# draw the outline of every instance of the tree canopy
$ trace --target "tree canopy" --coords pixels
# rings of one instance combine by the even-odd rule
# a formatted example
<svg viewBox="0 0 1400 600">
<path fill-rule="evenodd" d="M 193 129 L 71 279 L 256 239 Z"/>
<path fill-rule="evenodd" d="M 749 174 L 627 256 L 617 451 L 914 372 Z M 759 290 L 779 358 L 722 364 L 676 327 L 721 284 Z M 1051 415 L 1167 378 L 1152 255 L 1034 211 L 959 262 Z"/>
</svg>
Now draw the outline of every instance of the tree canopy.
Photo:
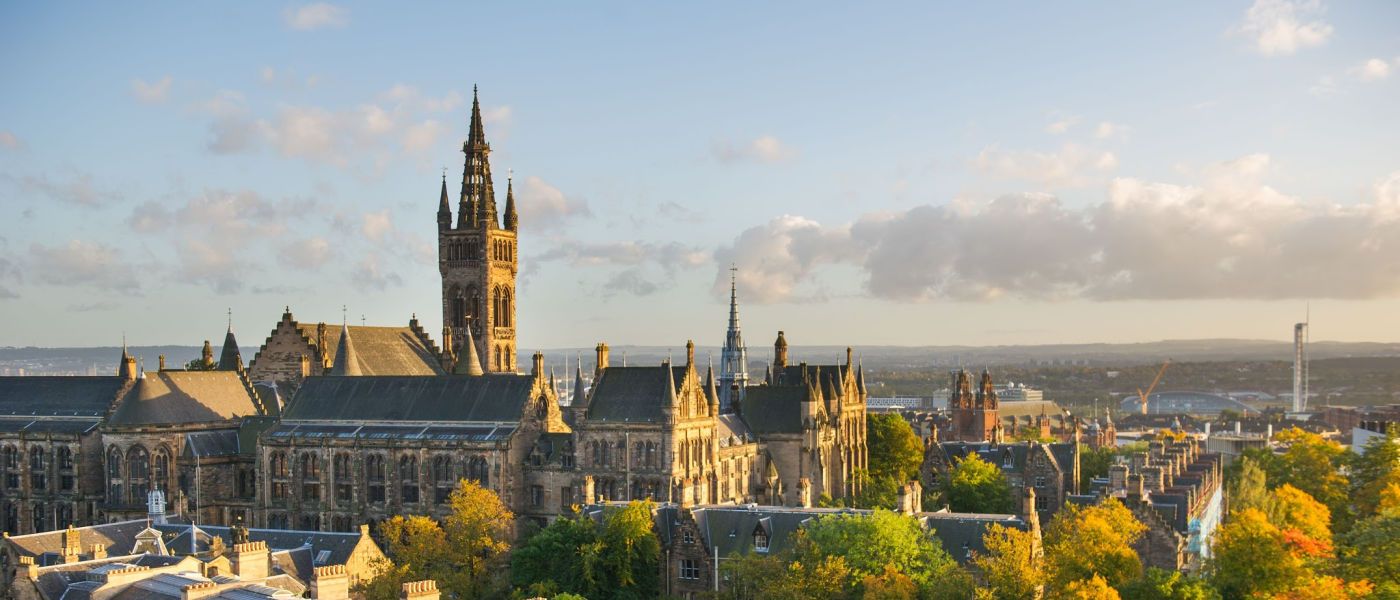
<svg viewBox="0 0 1400 600">
<path fill-rule="evenodd" d="M 976 454 L 970 454 L 957 462 L 948 478 L 944 481 L 944 494 L 953 512 L 1010 513 L 1016 509 L 1009 482 L 998 467 L 984 460 Z"/>
<path fill-rule="evenodd" d="M 868 470 L 865 474 L 859 506 L 870 508 L 895 508 L 899 487 L 918 476 L 923 459 L 923 445 L 906 420 L 898 414 L 884 413 L 867 414 Z"/>
<path fill-rule="evenodd" d="M 605 513 L 601 523 L 580 515 L 558 519 L 524 542 L 514 554 L 511 563 L 511 581 L 517 588 L 534 595 L 569 593 L 596 600 L 655 598 L 660 590 L 659 574 L 660 544 L 652 528 L 653 505 L 648 501 L 633 501 L 623 508 Z"/>
<path fill-rule="evenodd" d="M 1132 543 L 1147 529 L 1116 499 L 1109 499 L 1098 505 L 1085 507 L 1070 504 L 1061 509 L 1051 521 L 1045 535 L 1046 572 L 1048 586 L 1053 591 L 1066 590 L 1072 584 L 1098 578 L 1103 579 L 1111 588 L 1117 588 L 1141 575 L 1141 564 Z"/>
</svg>

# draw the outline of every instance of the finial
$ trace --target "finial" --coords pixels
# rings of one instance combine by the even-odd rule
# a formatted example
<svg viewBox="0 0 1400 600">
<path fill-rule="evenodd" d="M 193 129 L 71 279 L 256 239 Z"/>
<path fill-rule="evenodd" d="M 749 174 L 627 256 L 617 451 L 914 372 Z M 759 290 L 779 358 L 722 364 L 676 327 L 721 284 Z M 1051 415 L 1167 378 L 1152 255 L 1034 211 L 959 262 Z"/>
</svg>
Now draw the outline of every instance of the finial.
<svg viewBox="0 0 1400 600">
<path fill-rule="evenodd" d="M 513 180 L 513 168 L 508 168 L 507 172 L 508 176 L 508 186 Z"/>
<path fill-rule="evenodd" d="M 363 312 L 361 316 L 362 325 L 363 327 L 366 323 L 365 314 L 364 316 Z"/>
<path fill-rule="evenodd" d="M 228 328 L 231 332 L 231 308 L 230 306 L 227 310 L 228 322 Z"/>
<path fill-rule="evenodd" d="M 342 322 L 343 326 L 348 325 L 347 309 L 346 305 L 342 305 Z"/>
<path fill-rule="evenodd" d="M 446 178 L 447 168 L 448 167 L 444 166 L 442 168 L 442 177 L 444 184 Z"/>
</svg>

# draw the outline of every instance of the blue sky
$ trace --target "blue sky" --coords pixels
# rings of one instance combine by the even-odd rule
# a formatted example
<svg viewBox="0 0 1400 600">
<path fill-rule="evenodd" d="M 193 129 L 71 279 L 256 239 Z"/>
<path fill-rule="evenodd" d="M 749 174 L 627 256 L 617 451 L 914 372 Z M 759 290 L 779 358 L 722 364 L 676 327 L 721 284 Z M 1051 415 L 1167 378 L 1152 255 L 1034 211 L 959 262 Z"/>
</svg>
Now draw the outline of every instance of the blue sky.
<svg viewBox="0 0 1400 600">
<path fill-rule="evenodd" d="M 984 3 L 685 5 L 679 3 L 503 6 L 353 4 L 5 4 L 0 13 L 0 258 L 0 345 L 108 345 L 125 333 L 135 343 L 194 343 L 219 336 L 228 307 L 252 344 L 287 306 L 303 321 L 338 320 L 341 306 L 372 323 L 403 323 L 415 311 L 433 331 L 440 319 L 434 217 L 442 166 L 458 182 L 472 85 L 479 84 L 499 195 L 509 168 L 522 202 L 521 346 L 720 343 L 728 264 L 738 264 L 744 323 L 755 346 L 784 328 L 796 344 L 1000 344 L 1236 337 L 1283 339 L 1311 301 L 1315 339 L 1395 340 L 1400 272 L 1400 10 L 1396 3 L 1259 0 L 1255 2 L 1018 4 Z"/>
</svg>

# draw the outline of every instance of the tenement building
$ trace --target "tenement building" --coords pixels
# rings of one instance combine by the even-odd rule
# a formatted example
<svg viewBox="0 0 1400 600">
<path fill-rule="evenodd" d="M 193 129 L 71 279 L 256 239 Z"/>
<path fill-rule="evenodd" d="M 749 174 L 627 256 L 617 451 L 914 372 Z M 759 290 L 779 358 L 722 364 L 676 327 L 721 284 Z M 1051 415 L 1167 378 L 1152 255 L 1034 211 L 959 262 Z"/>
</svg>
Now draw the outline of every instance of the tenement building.
<svg viewBox="0 0 1400 600">
<path fill-rule="evenodd" d="M 0 501 L 4 530 L 15 535 L 140 518 L 148 493 L 159 490 L 178 514 L 209 528 L 243 522 L 255 527 L 346 532 L 395 514 L 443 515 L 450 492 L 465 478 L 494 491 L 522 518 L 544 522 L 587 502 L 650 498 L 682 506 L 757 503 L 775 506 L 808 506 L 857 494 L 855 473 L 867 468 L 864 374 L 848 352 L 843 364 L 790 362 L 786 336 L 780 331 L 767 375 L 750 378 L 738 317 L 737 286 L 732 282 L 723 366 L 699 366 L 691 342 L 683 359 L 651 365 L 612 365 L 607 344 L 597 344 L 592 386 L 576 371 L 572 394 L 564 404 L 539 352 L 525 374 L 519 369 L 515 307 L 519 220 L 510 183 L 498 213 L 479 101 L 474 96 L 461 186 L 455 215 L 443 176 L 437 204 L 443 331 L 437 342 L 413 318 L 403 327 L 298 322 L 288 306 L 245 368 L 230 326 L 217 362 L 212 348 L 186 369 L 145 370 L 125 350 L 113 377 L 0 378 Z"/>
</svg>

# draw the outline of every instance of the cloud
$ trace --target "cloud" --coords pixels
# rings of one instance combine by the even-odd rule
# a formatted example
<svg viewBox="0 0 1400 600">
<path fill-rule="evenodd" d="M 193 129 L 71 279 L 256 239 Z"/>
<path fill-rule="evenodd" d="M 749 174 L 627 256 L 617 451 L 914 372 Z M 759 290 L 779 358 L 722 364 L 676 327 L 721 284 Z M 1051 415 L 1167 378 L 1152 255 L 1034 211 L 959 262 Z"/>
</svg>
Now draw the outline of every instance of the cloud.
<svg viewBox="0 0 1400 600">
<path fill-rule="evenodd" d="M 314 3 L 285 8 L 283 12 L 283 21 L 286 26 L 293 29 L 305 31 L 331 27 L 345 27 L 349 21 L 348 12 L 343 8 L 327 3 Z"/>
<path fill-rule="evenodd" d="M 5 130 L 0 130 L 0 148 L 11 150 L 18 150 L 23 148 L 24 144 L 22 140 L 12 132 Z"/>
<path fill-rule="evenodd" d="M 1079 117 L 1075 116 L 1067 116 L 1052 122 L 1045 127 L 1045 132 L 1057 135 L 1066 133 L 1079 121 Z"/>
<path fill-rule="evenodd" d="M 620 294 L 647 295 L 671 286 L 679 272 L 707 264 L 710 259 L 709 254 L 700 248 L 673 242 L 659 243 L 640 241 L 604 242 L 584 242 L 565 238 L 549 250 L 531 259 L 531 264 L 559 261 L 575 268 L 614 268 L 595 292 L 604 297 Z"/>
<path fill-rule="evenodd" d="M 402 286 L 402 278 L 395 273 L 384 268 L 378 254 L 371 252 L 361 260 L 351 274 L 351 282 L 362 291 L 382 291 L 391 286 Z"/>
<path fill-rule="evenodd" d="M 72 240 L 64 244 L 48 246 L 35 242 L 29 247 L 27 272 L 40 282 L 62 286 L 87 286 L 101 290 L 130 294 L 138 293 L 141 287 L 134 267 L 122 261 L 121 250 L 95 242 L 80 240 Z"/>
<path fill-rule="evenodd" d="M 1098 139 L 1109 139 L 1117 137 L 1121 137 L 1127 134 L 1127 127 L 1121 124 L 1118 124 L 1107 121 L 1102 121 L 1095 127 L 1094 137 Z"/>
<path fill-rule="evenodd" d="M 1320 0 L 1256 0 L 1245 13 L 1243 22 L 1231 31 L 1251 40 L 1254 50 L 1263 56 L 1283 56 L 1293 54 L 1299 50 L 1324 44 L 1333 34 L 1332 25 L 1318 18 L 1326 10 Z"/>
<path fill-rule="evenodd" d="M 799 217 L 787 216 L 742 232 L 733 244 L 716 252 L 717 263 L 738 262 L 741 287 L 757 303 L 821 299 L 821 267 L 855 267 L 864 278 L 864 293 L 876 298 L 907 302 L 938 300 L 987 301 L 1000 299 L 1061 300 L 1293 299 L 1298 298 L 1368 299 L 1400 296 L 1400 264 L 1392 259 L 1400 252 L 1400 170 L 1376 183 L 1370 200 L 1350 204 L 1310 201 L 1283 193 L 1262 182 L 1273 167 L 1268 155 L 1251 155 L 1200 170 L 1195 184 L 1187 185 L 1118 178 L 1109 183 L 1104 201 L 1075 208 L 1048 194 L 1014 194 L 983 203 L 956 201 L 945 206 L 924 205 L 897 213 L 865 215 L 849 226 L 827 226 Z M 716 271 L 715 293 L 722 293 L 728 275 L 722 267 Z"/>
<path fill-rule="evenodd" d="M 407 127 L 402 136 L 402 145 L 404 150 L 412 154 L 422 154 L 431 149 L 439 138 L 445 133 L 445 127 L 441 122 L 430 119 Z"/>
<path fill-rule="evenodd" d="M 280 70 L 271 66 L 264 66 L 259 72 L 259 79 L 265 86 L 291 91 L 308 90 L 314 88 L 321 79 L 315 75 L 301 77 L 293 69 L 284 69 Z"/>
<path fill-rule="evenodd" d="M 547 230 L 559 228 L 571 220 L 592 215 L 587 202 L 581 199 L 567 196 L 561 191 L 538 177 L 530 176 L 525 179 L 517 197 L 521 228 Z"/>
<path fill-rule="evenodd" d="M 20 295 L 8 286 L 22 282 L 23 276 L 19 264 L 8 256 L 0 255 L 0 300 L 18 298 Z M 3 246 L 3 240 L 0 240 L 0 246 Z"/>
<path fill-rule="evenodd" d="M 282 245 L 279 249 L 278 258 L 281 263 L 292 268 L 301 270 L 312 271 L 319 269 L 327 263 L 331 256 L 330 243 L 324 238 L 318 236 L 305 239 L 298 240 Z"/>
<path fill-rule="evenodd" d="M 1101 181 L 1106 172 L 1115 169 L 1118 164 L 1116 156 L 1110 152 L 1093 149 L 1068 142 L 1057 151 L 1045 153 L 1029 151 L 1004 151 L 994 146 L 983 149 L 973 162 L 974 167 L 983 172 L 1000 177 L 1027 181 L 1051 187 L 1081 187 Z"/>
<path fill-rule="evenodd" d="M 373 213 L 366 213 L 363 217 L 361 232 L 366 238 L 375 243 L 382 243 L 390 233 L 394 232 L 394 227 L 391 216 L 388 209 Z"/>
<path fill-rule="evenodd" d="M 725 164 L 731 164 L 743 162 L 777 163 L 792 158 L 797 152 L 772 135 L 763 135 L 749 141 L 737 143 L 733 141 L 718 141 L 712 144 L 711 151 L 712 156 L 718 161 Z"/>
<path fill-rule="evenodd" d="M 176 279 L 183 283 L 206 284 L 218 294 L 232 294 L 240 292 L 245 286 L 247 276 L 253 267 L 241 258 L 239 253 L 206 239 L 198 238 L 186 238 L 176 244 L 178 265 L 175 275 Z"/>
<path fill-rule="evenodd" d="M 1389 77 L 1393 69 L 1392 64 L 1383 59 L 1377 58 L 1372 58 L 1348 70 L 1348 73 L 1359 80 L 1370 82 L 1383 80 Z M 1395 62 L 1397 67 L 1400 67 L 1400 58 L 1396 58 Z"/>
<path fill-rule="evenodd" d="M 169 91 L 173 81 L 171 76 L 167 75 L 152 84 L 139 79 L 131 79 L 131 93 L 138 101 L 148 104 L 157 104 L 165 102 L 168 98 Z"/>
<path fill-rule="evenodd" d="M 15 185 L 22 196 L 31 195 L 66 204 L 89 207 L 96 207 L 113 200 L 118 200 L 122 197 L 114 192 L 98 188 L 94 183 L 91 175 L 84 173 L 77 173 L 65 180 L 54 180 L 45 175 L 36 176 L 28 175 L 18 177 L 0 173 L 0 180 L 8 181 Z"/>
</svg>

